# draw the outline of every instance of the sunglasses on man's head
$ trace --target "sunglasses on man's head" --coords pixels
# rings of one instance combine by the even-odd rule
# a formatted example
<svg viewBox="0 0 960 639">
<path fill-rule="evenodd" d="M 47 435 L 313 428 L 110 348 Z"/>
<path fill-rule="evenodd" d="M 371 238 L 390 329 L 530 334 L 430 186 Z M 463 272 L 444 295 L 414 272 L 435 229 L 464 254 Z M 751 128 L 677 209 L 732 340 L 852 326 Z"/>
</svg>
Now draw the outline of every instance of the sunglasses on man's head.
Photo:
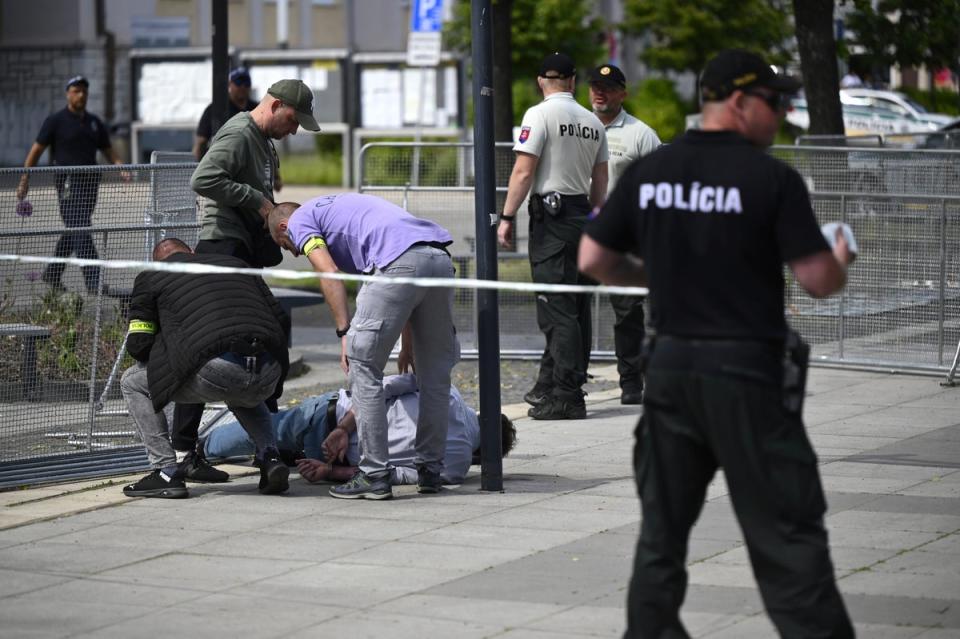
<svg viewBox="0 0 960 639">
<path fill-rule="evenodd" d="M 759 98 L 765 102 L 773 112 L 786 111 L 789 106 L 791 98 L 789 94 L 774 92 L 769 94 L 757 91 L 743 90 L 744 94 Z"/>
</svg>

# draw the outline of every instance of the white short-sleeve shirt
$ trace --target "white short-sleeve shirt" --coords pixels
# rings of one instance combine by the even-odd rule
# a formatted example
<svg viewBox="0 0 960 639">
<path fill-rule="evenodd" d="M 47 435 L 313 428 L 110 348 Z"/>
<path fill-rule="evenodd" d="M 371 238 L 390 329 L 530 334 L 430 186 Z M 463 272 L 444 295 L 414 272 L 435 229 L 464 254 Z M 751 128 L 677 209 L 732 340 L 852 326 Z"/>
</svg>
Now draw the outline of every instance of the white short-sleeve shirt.
<svg viewBox="0 0 960 639">
<path fill-rule="evenodd" d="M 589 195 L 591 178 L 594 166 L 608 161 L 607 140 L 602 122 L 594 114 L 577 103 L 570 92 L 558 92 L 548 96 L 539 104 L 527 110 L 522 121 L 519 137 L 513 148 L 515 152 L 529 153 L 539 158 L 531 192 L 537 194 L 556 192 L 566 195 Z"/>
<path fill-rule="evenodd" d="M 630 164 L 639 158 L 651 152 L 660 146 L 661 142 L 655 131 L 645 123 L 621 109 L 620 113 L 605 127 L 609 154 L 607 196 L 612 192 L 619 178 Z"/>
</svg>

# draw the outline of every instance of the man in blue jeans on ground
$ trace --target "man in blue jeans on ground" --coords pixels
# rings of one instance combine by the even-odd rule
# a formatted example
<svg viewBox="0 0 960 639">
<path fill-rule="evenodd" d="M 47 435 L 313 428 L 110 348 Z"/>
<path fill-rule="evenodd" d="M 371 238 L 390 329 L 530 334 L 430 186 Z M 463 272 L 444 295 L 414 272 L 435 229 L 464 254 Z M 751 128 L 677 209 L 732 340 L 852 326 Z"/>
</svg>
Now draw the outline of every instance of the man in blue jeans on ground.
<svg viewBox="0 0 960 639">
<path fill-rule="evenodd" d="M 289 464 L 295 460 L 301 475 L 310 481 L 346 481 L 355 473 L 360 456 L 355 417 L 350 396 L 346 388 L 308 398 L 294 408 L 273 415 L 273 429 L 282 455 L 290 455 Z M 390 480 L 393 485 L 416 484 L 418 476 L 414 463 L 419 394 L 416 377 L 411 374 L 389 375 L 384 378 L 384 396 L 386 401 L 389 439 Z M 480 428 L 477 414 L 464 400 L 455 387 L 451 386 L 449 396 L 449 421 L 441 479 L 444 484 L 461 484 L 480 449 Z M 253 455 L 255 444 L 237 421 L 214 426 L 202 439 L 204 453 L 208 458 Z M 501 426 L 504 457 L 512 449 L 516 436 L 512 423 L 502 415 Z"/>
<path fill-rule="evenodd" d="M 349 482 L 329 489 L 332 497 L 348 499 L 391 499 L 387 418 L 382 384 L 384 367 L 396 341 L 403 335 L 399 361 L 401 373 L 414 364 L 420 387 L 415 464 L 418 469 L 418 493 L 436 493 L 441 485 L 451 370 L 459 354 L 453 322 L 453 289 L 367 281 L 356 298 L 356 313 L 351 321 L 343 281 L 325 278 L 319 280 L 341 339 L 341 367 L 349 376 L 353 403 L 357 411 L 361 453 L 358 472 Z M 414 217 L 400 207 L 371 195 L 349 193 L 315 198 L 302 205 L 282 202 L 267 216 L 271 235 L 278 245 L 296 255 L 305 254 L 318 273 L 371 273 L 382 278 L 452 278 L 455 270 L 446 247 L 453 242 L 449 232 L 432 222 Z"/>
</svg>

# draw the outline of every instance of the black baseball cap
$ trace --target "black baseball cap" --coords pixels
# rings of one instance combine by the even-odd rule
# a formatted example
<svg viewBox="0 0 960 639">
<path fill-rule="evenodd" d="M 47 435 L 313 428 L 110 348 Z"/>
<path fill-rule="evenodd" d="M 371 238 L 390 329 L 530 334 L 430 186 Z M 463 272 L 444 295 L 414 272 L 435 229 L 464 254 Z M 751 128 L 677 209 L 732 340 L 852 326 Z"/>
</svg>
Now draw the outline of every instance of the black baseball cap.
<svg viewBox="0 0 960 639">
<path fill-rule="evenodd" d="M 230 82 L 238 86 L 251 87 L 251 77 L 246 67 L 238 67 L 230 72 L 229 77 Z"/>
<path fill-rule="evenodd" d="M 76 75 L 67 80 L 65 86 L 65 91 L 70 89 L 71 86 L 78 85 L 82 85 L 86 88 L 89 88 L 89 82 L 84 76 L 80 75 Z"/>
<path fill-rule="evenodd" d="M 704 101 L 723 100 L 734 91 L 758 86 L 768 88 L 780 93 L 796 93 L 803 84 L 795 78 L 777 73 L 758 55 L 744 50 L 728 49 L 721 52 L 708 61 L 701 77 L 700 84 Z"/>
<path fill-rule="evenodd" d="M 576 69 L 573 59 L 565 54 L 556 52 L 547 56 L 542 62 L 538 74 L 541 77 L 555 79 L 563 79 L 572 77 L 576 75 Z"/>
<path fill-rule="evenodd" d="M 313 114 L 312 104 L 313 100 L 313 93 L 305 83 L 296 79 L 284 79 L 276 82 L 268 89 L 267 93 L 277 99 L 294 108 L 298 122 L 305 129 L 315 132 L 321 130 Z"/>
<path fill-rule="evenodd" d="M 613 65 L 607 64 L 594 68 L 589 75 L 589 83 L 608 83 L 617 85 L 622 88 L 626 88 L 626 79 L 624 74 L 621 69 Z"/>
</svg>

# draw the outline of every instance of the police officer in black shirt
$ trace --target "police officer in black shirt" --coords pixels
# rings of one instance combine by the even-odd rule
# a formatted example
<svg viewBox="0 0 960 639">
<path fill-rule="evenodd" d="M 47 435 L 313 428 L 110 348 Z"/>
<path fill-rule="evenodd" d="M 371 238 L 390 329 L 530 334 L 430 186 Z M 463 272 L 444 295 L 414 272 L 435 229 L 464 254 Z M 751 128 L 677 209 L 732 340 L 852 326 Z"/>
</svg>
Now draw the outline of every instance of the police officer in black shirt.
<svg viewBox="0 0 960 639">
<path fill-rule="evenodd" d="M 774 73 L 758 55 L 728 49 L 709 62 L 701 78 L 703 127 L 641 159 L 628 170 L 598 215 L 586 227 L 579 254 L 580 269 L 604 283 L 649 285 L 652 325 L 657 334 L 648 345 L 644 413 L 636 429 L 635 472 L 642 508 L 642 525 L 628 597 L 628 637 L 687 637 L 678 615 L 687 582 L 685 563 L 689 533 L 701 510 L 708 485 L 718 467 L 722 467 L 765 606 L 782 637 L 853 637 L 853 629 L 835 582 L 823 520 L 826 507 L 815 455 L 804 431 L 800 413 L 806 352 L 784 321 L 784 262 L 802 287 L 817 298 L 842 289 L 851 255 L 845 239 L 837 236 L 832 252 L 816 223 L 803 180 L 796 171 L 765 153 L 781 122 L 788 94 L 800 89 L 799 81 Z"/>
<path fill-rule="evenodd" d="M 66 82 L 67 107 L 46 117 L 24 163 L 25 167 L 35 167 L 46 148 L 51 147 L 52 164 L 63 166 L 95 165 L 98 149 L 112 164 L 122 164 L 111 145 L 107 129 L 98 117 L 86 111 L 89 83 L 85 77 L 77 75 Z M 97 199 L 101 173 L 94 170 L 75 170 L 58 173 L 55 179 L 61 217 L 66 228 L 90 227 Z M 54 257 L 67 257 L 75 253 L 80 259 L 99 259 L 91 234 L 62 234 L 55 247 Z M 64 291 L 61 279 L 65 264 L 49 264 L 41 278 L 57 292 Z M 99 268 L 94 266 L 81 267 L 87 290 L 96 294 L 99 284 Z M 15 192 L 17 200 L 23 200 L 29 192 L 29 175 L 24 173 Z"/>
<path fill-rule="evenodd" d="M 260 103 L 250 99 L 251 85 L 251 78 L 248 70 L 244 67 L 239 67 L 230 72 L 228 86 L 228 111 L 227 120 L 239 113 L 245 111 L 252 111 Z M 199 162 L 207 151 L 209 143 L 213 138 L 219 128 L 213 126 L 213 120 L 212 116 L 213 104 L 211 103 L 203 111 L 196 130 L 193 151 L 195 158 Z"/>
</svg>

